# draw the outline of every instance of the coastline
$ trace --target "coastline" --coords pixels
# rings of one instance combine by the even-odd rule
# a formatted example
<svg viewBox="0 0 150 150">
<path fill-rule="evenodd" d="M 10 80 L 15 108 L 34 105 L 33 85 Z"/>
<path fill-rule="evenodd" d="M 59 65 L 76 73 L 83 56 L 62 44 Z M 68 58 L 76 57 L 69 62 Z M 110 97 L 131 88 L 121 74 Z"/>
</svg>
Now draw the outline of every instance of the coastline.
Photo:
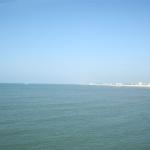
<svg viewBox="0 0 150 150">
<path fill-rule="evenodd" d="M 137 84 L 129 84 L 117 83 L 111 84 L 113 83 L 105 84 L 107 83 L 102 84 L 98 84 L 90 83 L 89 85 L 101 86 L 112 87 L 127 87 L 140 88 L 150 88 L 150 84 L 141 83 L 141 82 Z"/>
</svg>

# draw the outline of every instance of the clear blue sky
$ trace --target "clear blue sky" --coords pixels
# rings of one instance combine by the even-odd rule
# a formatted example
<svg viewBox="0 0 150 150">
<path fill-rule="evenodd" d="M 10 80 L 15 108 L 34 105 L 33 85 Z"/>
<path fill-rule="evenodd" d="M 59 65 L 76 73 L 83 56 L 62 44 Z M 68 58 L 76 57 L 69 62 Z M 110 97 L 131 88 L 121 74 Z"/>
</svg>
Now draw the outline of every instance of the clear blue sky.
<svg viewBox="0 0 150 150">
<path fill-rule="evenodd" d="M 137 82 L 139 81 L 150 82 L 150 0 L 0 0 L 0 82 L 10 82 L 55 83 L 85 83 L 94 82 L 98 83 L 105 82 Z"/>
</svg>

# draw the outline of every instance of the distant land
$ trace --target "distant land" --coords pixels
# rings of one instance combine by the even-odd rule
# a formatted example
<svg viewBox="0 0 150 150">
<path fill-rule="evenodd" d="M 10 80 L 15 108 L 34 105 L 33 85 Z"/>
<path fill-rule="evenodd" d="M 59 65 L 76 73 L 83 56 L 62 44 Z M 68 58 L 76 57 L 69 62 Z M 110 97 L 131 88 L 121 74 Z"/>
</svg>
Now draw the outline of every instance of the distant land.
<svg viewBox="0 0 150 150">
<path fill-rule="evenodd" d="M 103 86 L 117 87 L 137 87 L 150 88 L 150 83 L 139 82 L 137 83 L 98 83 L 100 84 L 96 83 L 89 83 L 89 85 Z"/>
<path fill-rule="evenodd" d="M 91 82 L 87 84 L 88 83 L 32 83 L 28 82 L 30 83 L 0 83 L 0 85 L 19 85 L 17 84 L 22 85 L 84 85 L 95 86 L 99 86 L 114 87 L 135 87 L 139 88 L 137 87 L 142 88 L 150 88 L 150 83 L 141 82 L 133 83 L 117 83 L 119 82 L 115 83 L 95 83 Z"/>
</svg>

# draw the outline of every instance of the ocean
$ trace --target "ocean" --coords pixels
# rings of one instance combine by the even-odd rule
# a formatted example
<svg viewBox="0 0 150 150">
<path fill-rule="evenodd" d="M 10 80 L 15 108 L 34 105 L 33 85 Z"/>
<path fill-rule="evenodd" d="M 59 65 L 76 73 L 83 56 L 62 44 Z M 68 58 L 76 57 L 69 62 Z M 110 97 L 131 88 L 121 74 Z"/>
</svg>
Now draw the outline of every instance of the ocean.
<svg viewBox="0 0 150 150">
<path fill-rule="evenodd" d="M 80 85 L 50 85 L 27 84 L 29 85 L 21 84 L 0 84 L 0 150 L 150 150 L 150 89 L 142 88 L 125 88 Z"/>
</svg>

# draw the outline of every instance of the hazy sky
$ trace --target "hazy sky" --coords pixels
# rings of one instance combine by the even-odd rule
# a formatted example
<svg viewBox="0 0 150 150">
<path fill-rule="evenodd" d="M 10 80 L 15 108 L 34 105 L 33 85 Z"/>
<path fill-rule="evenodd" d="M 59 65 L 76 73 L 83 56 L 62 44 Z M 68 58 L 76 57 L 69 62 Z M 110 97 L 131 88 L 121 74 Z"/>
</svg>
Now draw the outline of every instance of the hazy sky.
<svg viewBox="0 0 150 150">
<path fill-rule="evenodd" d="M 150 82 L 150 0 L 0 0 L 0 82 L 18 82 L 51 83 L 85 83 L 94 82 L 98 83 L 105 82 L 136 82 L 141 81 Z"/>
</svg>

